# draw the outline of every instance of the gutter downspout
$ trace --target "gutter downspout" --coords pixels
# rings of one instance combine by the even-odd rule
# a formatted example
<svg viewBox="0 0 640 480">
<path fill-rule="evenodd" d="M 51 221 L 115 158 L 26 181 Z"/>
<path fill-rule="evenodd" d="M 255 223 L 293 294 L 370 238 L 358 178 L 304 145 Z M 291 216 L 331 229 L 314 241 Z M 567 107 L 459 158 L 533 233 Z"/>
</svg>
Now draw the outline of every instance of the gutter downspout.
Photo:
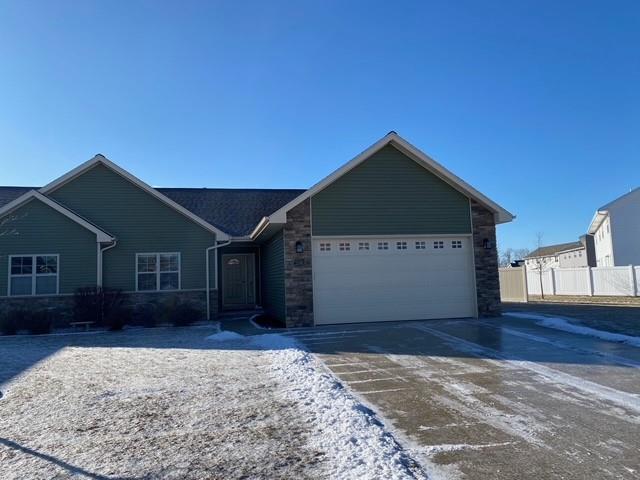
<svg viewBox="0 0 640 480">
<path fill-rule="evenodd" d="M 207 248 L 205 252 L 206 260 L 206 294 L 207 316 L 207 320 L 211 320 L 210 299 L 210 266 L 209 255 L 210 251 L 229 245 L 231 242 L 230 240 L 225 243 L 220 244 L 211 246 Z M 216 272 L 215 270 L 216 278 L 216 288 L 218 287 L 217 268 L 217 255 L 215 258 Z"/>
<path fill-rule="evenodd" d="M 102 248 L 99 242 L 97 248 L 98 252 L 97 277 L 97 286 L 102 288 L 103 280 L 103 253 L 108 250 L 115 247 L 117 244 L 117 239 L 114 239 L 111 244 L 106 247 Z"/>
</svg>

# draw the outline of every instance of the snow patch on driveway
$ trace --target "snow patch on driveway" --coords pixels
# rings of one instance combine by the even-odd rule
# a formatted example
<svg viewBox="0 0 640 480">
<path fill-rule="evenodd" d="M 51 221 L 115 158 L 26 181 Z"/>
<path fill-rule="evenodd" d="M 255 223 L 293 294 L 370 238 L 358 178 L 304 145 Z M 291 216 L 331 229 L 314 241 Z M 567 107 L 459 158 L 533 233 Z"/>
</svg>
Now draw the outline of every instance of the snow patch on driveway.
<svg viewBox="0 0 640 480">
<path fill-rule="evenodd" d="M 245 337 L 237 333 L 229 331 L 224 331 L 211 335 L 205 338 L 208 340 L 219 342 L 234 341 L 244 340 Z"/>
<path fill-rule="evenodd" d="M 358 401 L 337 380 L 315 356 L 301 348 L 294 338 L 278 334 L 268 334 L 245 338 L 246 340 L 270 355 L 272 360 L 267 372 L 281 381 L 281 389 L 278 394 L 286 401 L 297 404 L 314 430 L 308 440 L 312 448 L 326 453 L 327 477 L 347 480 L 384 478 L 389 480 L 417 478 L 426 479 L 426 475 L 422 469 L 402 448 L 376 417 L 373 411 Z M 228 339 L 235 340 L 242 336 L 235 334 Z"/>
<path fill-rule="evenodd" d="M 636 347 L 640 347 L 640 337 L 614 333 L 596 329 L 584 326 L 576 325 L 564 319 L 556 317 L 550 317 L 541 315 L 515 312 L 505 312 L 505 315 L 524 319 L 535 320 L 536 324 L 546 327 L 583 335 L 599 338 L 604 340 L 627 344 Z"/>
</svg>

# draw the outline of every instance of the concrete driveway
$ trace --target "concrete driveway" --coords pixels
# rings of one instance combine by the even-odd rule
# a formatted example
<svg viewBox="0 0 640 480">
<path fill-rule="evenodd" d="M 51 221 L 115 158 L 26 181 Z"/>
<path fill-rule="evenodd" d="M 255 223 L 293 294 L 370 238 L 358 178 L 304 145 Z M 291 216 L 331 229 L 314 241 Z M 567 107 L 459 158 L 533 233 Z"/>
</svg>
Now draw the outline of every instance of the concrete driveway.
<svg viewBox="0 0 640 480">
<path fill-rule="evenodd" d="M 377 410 L 436 477 L 483 479 L 601 479 L 640 478 L 640 348 L 538 326 L 532 321 L 505 316 L 499 319 L 443 321 L 425 321 L 332 326 L 288 332 L 320 357 L 341 380 Z"/>
</svg>

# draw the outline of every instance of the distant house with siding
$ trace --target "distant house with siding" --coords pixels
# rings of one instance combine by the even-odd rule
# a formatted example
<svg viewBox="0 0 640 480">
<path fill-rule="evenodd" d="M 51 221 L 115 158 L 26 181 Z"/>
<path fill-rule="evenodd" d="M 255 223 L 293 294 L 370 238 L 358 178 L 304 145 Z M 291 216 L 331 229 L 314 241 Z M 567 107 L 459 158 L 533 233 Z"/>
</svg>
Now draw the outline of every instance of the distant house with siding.
<svg viewBox="0 0 640 480">
<path fill-rule="evenodd" d="M 626 194 L 599 208 L 596 212 L 587 231 L 594 236 L 596 261 L 598 267 L 609 266 L 640 265 L 640 186 Z"/>
<path fill-rule="evenodd" d="M 552 245 L 541 247 L 530 253 L 525 259 L 525 265 L 530 269 L 538 269 L 541 265 L 543 270 L 554 268 L 568 268 L 596 266 L 593 239 L 592 235 L 583 235 L 579 241 Z"/>
</svg>

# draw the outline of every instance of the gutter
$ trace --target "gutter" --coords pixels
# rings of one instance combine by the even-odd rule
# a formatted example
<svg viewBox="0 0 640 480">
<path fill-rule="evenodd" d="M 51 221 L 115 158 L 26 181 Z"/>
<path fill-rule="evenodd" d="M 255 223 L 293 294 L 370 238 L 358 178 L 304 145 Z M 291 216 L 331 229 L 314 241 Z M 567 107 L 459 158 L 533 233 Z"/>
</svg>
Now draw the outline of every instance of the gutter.
<svg viewBox="0 0 640 480">
<path fill-rule="evenodd" d="M 114 238 L 111 244 L 103 248 L 101 246 L 98 242 L 98 256 L 97 263 L 98 261 L 97 268 L 97 286 L 102 288 L 103 280 L 103 253 L 108 250 L 115 247 L 117 244 L 117 239 Z"/>
<path fill-rule="evenodd" d="M 209 255 L 210 251 L 226 246 L 232 243 L 230 239 L 224 243 L 219 244 L 208 247 L 205 252 L 206 262 L 206 300 L 207 320 L 211 320 L 210 299 L 210 266 Z M 215 258 L 216 271 L 215 269 L 216 281 L 216 288 L 218 287 L 217 268 L 217 255 Z"/>
<path fill-rule="evenodd" d="M 249 239 L 255 240 L 269 224 L 269 217 L 263 217 L 258 224 L 254 229 L 249 235 Z"/>
</svg>

